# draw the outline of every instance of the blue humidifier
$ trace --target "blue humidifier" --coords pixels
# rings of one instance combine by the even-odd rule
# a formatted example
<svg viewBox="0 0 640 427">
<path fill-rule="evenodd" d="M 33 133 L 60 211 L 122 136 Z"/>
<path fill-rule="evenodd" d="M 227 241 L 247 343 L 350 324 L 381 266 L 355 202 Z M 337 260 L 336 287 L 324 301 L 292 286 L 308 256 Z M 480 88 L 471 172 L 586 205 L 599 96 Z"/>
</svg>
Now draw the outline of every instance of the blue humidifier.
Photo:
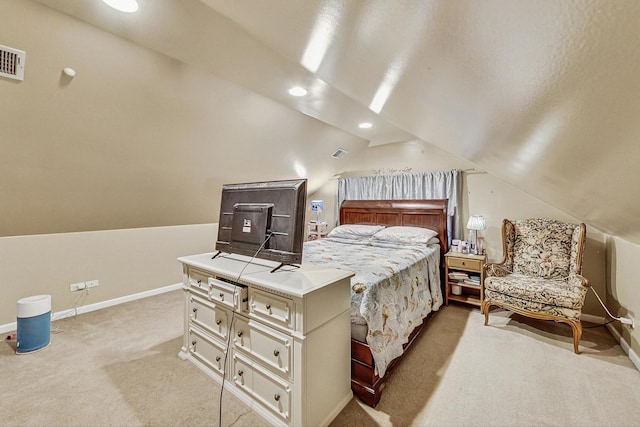
<svg viewBox="0 0 640 427">
<path fill-rule="evenodd" d="M 51 307 L 51 295 L 38 295 L 18 300 L 17 307 L 17 339 L 16 353 L 20 354 L 32 352 L 43 348 L 50 344 Z"/>
</svg>

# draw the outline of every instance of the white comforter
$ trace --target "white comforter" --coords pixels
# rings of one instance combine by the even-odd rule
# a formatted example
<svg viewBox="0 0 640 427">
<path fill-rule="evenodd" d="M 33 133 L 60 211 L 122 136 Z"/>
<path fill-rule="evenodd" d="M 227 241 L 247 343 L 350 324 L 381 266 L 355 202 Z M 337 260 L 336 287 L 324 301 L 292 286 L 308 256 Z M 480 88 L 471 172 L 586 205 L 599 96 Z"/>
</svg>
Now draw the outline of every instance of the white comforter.
<svg viewBox="0 0 640 427">
<path fill-rule="evenodd" d="M 376 373 L 382 378 L 390 361 L 401 354 L 411 332 L 429 312 L 438 310 L 443 301 L 440 285 L 439 269 L 440 249 L 438 244 L 413 246 L 377 243 L 373 244 L 369 241 L 364 241 L 330 238 L 305 242 L 302 262 L 353 271 L 357 274 L 351 279 L 351 322 L 366 323 L 368 327 L 367 342 L 372 352 L 376 367 Z"/>
</svg>

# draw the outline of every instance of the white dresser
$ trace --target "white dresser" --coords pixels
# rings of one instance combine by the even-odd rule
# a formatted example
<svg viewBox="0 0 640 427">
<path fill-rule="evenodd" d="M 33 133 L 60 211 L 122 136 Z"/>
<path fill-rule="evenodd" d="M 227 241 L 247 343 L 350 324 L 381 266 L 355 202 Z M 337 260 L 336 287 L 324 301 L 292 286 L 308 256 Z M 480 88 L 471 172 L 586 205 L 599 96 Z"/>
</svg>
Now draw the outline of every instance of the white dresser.
<svg viewBox="0 0 640 427">
<path fill-rule="evenodd" d="M 224 254 L 214 259 L 209 253 L 179 258 L 182 264 L 185 296 L 184 338 L 179 357 L 189 360 L 219 382 L 225 377 L 224 387 L 274 425 L 301 425 L 316 426 L 329 424 L 351 399 L 350 346 L 350 284 L 351 272 L 308 265 L 297 268 L 286 265 L 272 274 L 273 262 L 256 259 L 249 263 L 249 257 Z M 227 365 L 223 365 L 227 351 Z"/>
</svg>

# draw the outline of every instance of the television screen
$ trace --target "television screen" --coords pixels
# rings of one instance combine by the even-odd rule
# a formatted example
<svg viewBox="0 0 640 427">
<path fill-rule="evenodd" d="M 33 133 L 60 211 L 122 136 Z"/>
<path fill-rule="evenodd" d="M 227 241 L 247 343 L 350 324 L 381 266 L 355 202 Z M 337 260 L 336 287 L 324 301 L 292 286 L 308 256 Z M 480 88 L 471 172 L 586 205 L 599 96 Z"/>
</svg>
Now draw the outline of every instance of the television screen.
<svg viewBox="0 0 640 427">
<path fill-rule="evenodd" d="M 215 248 L 222 253 L 233 253 L 275 261 L 284 264 L 301 264 L 305 227 L 306 191 L 307 179 L 270 181 L 223 185 L 222 191 L 218 235 Z"/>
</svg>

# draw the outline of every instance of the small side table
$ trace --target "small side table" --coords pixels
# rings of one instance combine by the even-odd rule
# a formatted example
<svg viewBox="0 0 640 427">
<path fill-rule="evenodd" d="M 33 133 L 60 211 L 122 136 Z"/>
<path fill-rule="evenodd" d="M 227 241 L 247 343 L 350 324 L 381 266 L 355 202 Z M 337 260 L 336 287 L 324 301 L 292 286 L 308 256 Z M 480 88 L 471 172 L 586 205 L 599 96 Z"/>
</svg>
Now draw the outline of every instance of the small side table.
<svg viewBox="0 0 640 427">
<path fill-rule="evenodd" d="M 314 240 L 328 236 L 327 235 L 327 223 L 323 221 L 319 222 L 312 220 L 309 224 L 308 240 Z"/>
<path fill-rule="evenodd" d="M 486 259 L 486 255 L 476 255 L 453 252 L 449 252 L 445 255 L 446 271 L 446 287 L 445 304 L 448 304 L 450 300 L 456 301 L 476 306 L 480 306 L 484 298 L 484 294 L 482 285 L 484 277 L 484 273 L 483 269 Z"/>
</svg>

